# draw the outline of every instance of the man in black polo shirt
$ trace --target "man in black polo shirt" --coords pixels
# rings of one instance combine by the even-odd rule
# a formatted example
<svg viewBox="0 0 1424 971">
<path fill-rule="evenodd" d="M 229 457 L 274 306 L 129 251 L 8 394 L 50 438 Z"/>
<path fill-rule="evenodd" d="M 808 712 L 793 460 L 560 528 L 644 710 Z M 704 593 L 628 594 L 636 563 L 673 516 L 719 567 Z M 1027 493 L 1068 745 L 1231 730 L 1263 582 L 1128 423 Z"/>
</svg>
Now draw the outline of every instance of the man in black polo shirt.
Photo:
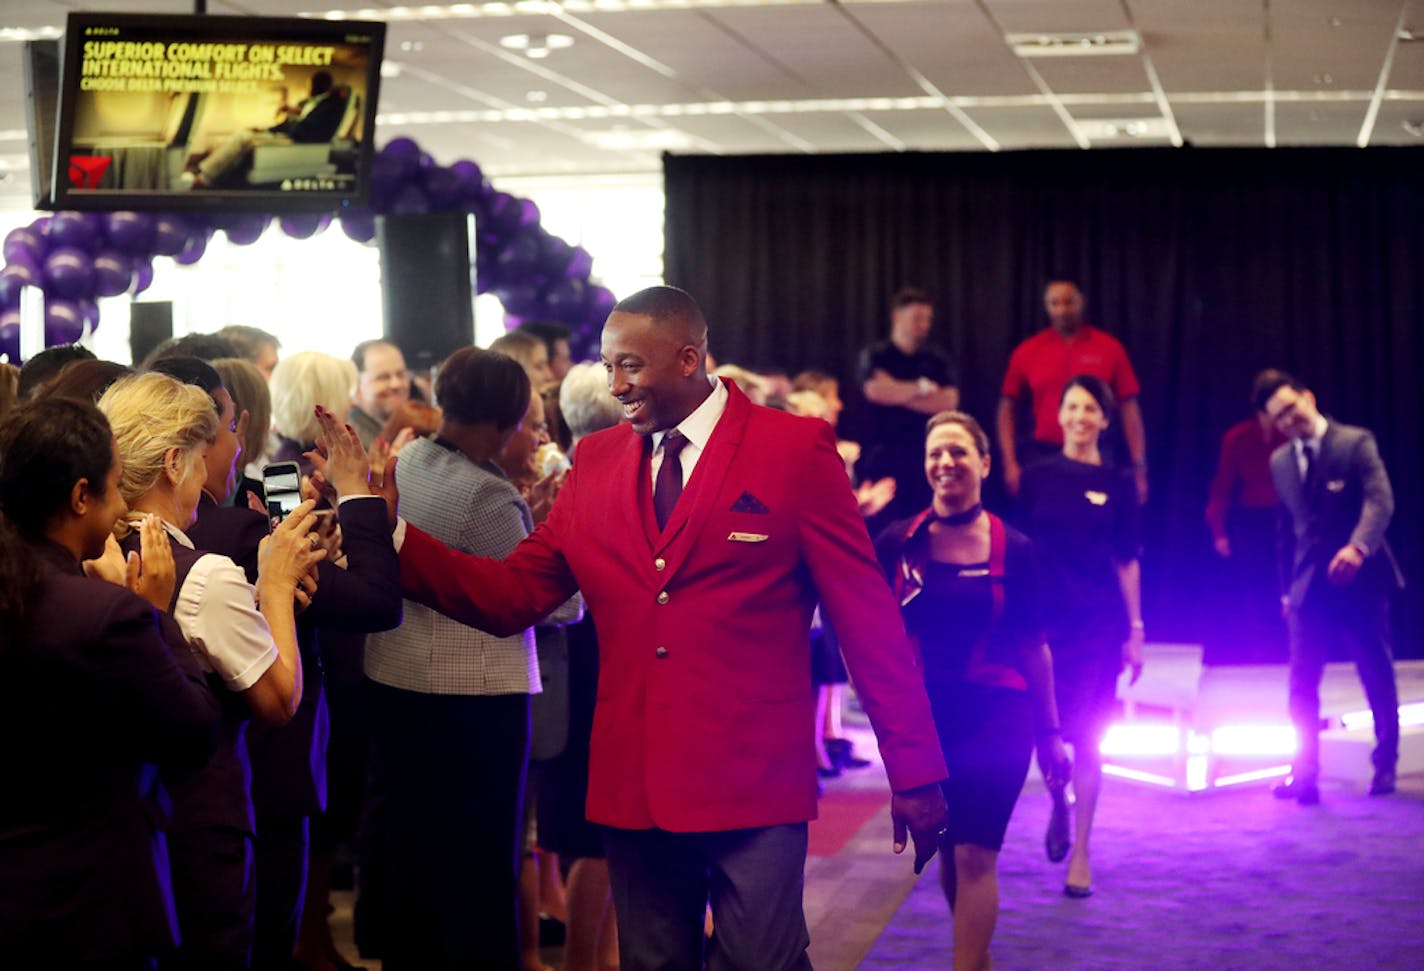
<svg viewBox="0 0 1424 971">
<path fill-rule="evenodd" d="M 875 519 L 886 522 L 917 513 L 929 503 L 930 491 L 923 472 L 924 430 L 927 417 L 957 407 L 959 398 L 955 369 L 943 350 L 927 343 L 935 312 L 930 296 L 922 290 L 906 286 L 891 299 L 891 338 L 864 349 L 857 368 L 862 391 L 869 404 L 863 439 L 864 452 L 856 471 L 862 479 L 875 480 L 888 475 L 896 480 L 896 497 Z"/>
</svg>

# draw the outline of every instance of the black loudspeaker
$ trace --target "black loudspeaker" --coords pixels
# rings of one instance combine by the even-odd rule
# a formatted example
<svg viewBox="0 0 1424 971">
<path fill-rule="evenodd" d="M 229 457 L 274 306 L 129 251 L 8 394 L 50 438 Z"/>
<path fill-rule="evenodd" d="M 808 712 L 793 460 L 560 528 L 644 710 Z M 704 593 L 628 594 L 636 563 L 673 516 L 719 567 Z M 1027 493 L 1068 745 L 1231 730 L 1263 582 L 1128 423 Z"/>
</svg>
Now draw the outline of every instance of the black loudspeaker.
<svg viewBox="0 0 1424 971">
<path fill-rule="evenodd" d="M 385 338 L 400 347 L 411 371 L 426 370 L 438 364 L 454 350 L 474 343 L 474 323 L 468 213 L 454 212 L 423 215 L 387 215 L 376 219 L 377 240 L 380 247 Z"/>
<path fill-rule="evenodd" d="M 173 337 L 173 305 L 171 301 L 132 302 L 130 309 L 130 337 L 131 359 L 136 368 L 156 346 Z"/>
</svg>

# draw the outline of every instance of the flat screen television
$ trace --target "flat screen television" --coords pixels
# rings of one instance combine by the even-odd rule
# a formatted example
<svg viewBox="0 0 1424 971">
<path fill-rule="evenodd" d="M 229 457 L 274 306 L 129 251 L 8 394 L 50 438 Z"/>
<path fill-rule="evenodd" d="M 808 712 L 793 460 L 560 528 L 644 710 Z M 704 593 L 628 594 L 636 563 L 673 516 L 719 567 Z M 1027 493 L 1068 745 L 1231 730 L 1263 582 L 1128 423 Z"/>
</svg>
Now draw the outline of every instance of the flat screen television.
<svg viewBox="0 0 1424 971">
<path fill-rule="evenodd" d="M 70 13 L 63 43 L 53 181 L 53 205 L 60 209 L 331 211 L 367 202 L 385 24 L 369 22 L 201 15 L 100 14 Z"/>
<path fill-rule="evenodd" d="M 52 40 L 31 40 L 24 43 L 22 58 L 29 139 L 28 143 L 32 197 L 36 209 L 53 209 L 52 179 L 54 159 L 60 64 L 59 42 Z"/>
</svg>

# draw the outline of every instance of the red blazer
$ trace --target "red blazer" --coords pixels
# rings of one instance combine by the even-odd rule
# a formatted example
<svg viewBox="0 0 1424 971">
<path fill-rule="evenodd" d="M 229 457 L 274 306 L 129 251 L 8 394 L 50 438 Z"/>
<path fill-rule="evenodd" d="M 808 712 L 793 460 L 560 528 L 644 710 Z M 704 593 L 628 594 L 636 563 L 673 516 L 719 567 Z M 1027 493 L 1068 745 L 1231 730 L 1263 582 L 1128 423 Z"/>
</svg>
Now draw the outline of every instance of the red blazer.
<svg viewBox="0 0 1424 971">
<path fill-rule="evenodd" d="M 893 790 L 938 782 L 947 775 L 918 665 L 854 501 L 830 424 L 754 406 L 729 382 L 729 401 L 665 530 L 658 531 L 653 513 L 647 441 L 622 424 L 580 442 L 571 472 L 546 521 L 503 562 L 468 557 L 409 527 L 400 553 L 403 594 L 464 622 L 501 636 L 523 629 L 581 589 L 598 631 L 600 673 L 592 741 L 587 816 L 593 822 L 629 829 L 656 827 L 677 832 L 714 831 L 806 821 L 816 816 L 814 704 L 808 635 L 812 610 L 819 600 L 837 634 L 850 672 L 878 738 Z"/>
</svg>

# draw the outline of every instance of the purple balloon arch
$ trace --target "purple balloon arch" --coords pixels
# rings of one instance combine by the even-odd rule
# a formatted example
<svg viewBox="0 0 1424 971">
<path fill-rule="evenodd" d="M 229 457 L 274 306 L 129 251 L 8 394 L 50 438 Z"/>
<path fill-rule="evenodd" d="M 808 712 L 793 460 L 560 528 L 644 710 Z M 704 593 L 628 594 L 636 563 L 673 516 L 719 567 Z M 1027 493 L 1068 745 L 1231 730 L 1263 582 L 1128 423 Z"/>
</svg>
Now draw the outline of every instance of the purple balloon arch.
<svg viewBox="0 0 1424 971">
<path fill-rule="evenodd" d="M 460 211 L 476 218 L 477 245 L 473 284 L 476 293 L 495 293 L 506 311 L 506 326 L 512 328 L 529 318 L 561 321 L 572 328 L 571 348 L 577 358 L 595 351 L 598 331 L 617 300 L 609 290 L 590 281 L 592 258 L 584 248 L 571 245 L 541 228 L 539 209 L 532 201 L 494 190 L 475 162 L 466 159 L 441 167 L 410 138 L 400 136 L 387 143 L 372 159 L 370 208 L 347 210 L 335 218 L 347 237 L 365 245 L 375 240 L 375 216 Z M 184 265 L 199 263 L 214 232 L 222 231 L 233 245 L 252 245 L 274 220 L 272 216 L 244 213 L 188 214 L 121 212 L 98 213 L 60 212 L 14 230 L 4 237 L 0 287 L 0 353 L 19 360 L 20 295 L 25 286 L 39 287 L 45 298 L 45 346 L 73 342 L 98 325 L 97 298 L 141 293 L 153 283 L 153 256 L 167 256 Z M 304 214 L 275 219 L 285 235 L 307 240 L 329 228 L 332 216 Z"/>
</svg>

